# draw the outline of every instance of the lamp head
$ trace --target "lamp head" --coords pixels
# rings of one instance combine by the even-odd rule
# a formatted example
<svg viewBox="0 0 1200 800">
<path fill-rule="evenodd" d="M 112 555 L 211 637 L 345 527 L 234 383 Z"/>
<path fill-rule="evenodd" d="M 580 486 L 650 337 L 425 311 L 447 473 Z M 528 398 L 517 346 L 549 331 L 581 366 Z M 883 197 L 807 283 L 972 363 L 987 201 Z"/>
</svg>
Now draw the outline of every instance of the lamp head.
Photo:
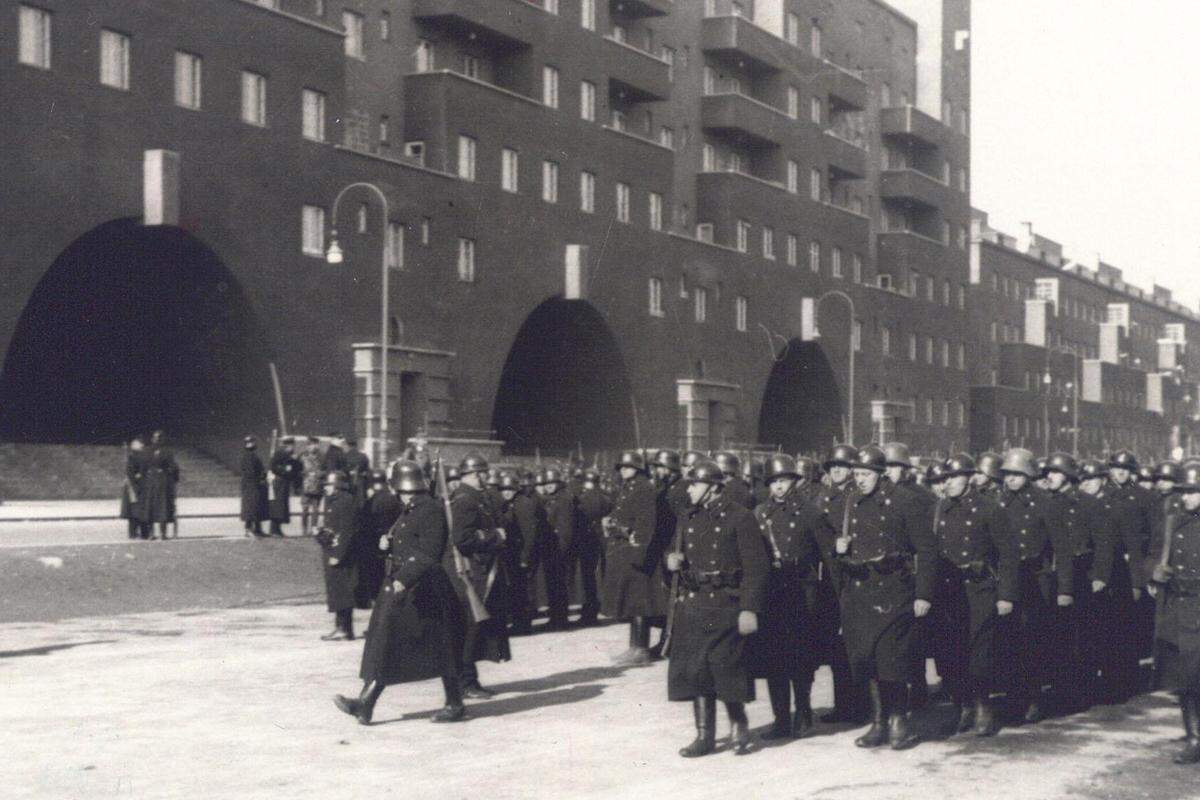
<svg viewBox="0 0 1200 800">
<path fill-rule="evenodd" d="M 326 253 L 326 260 L 328 264 L 335 265 L 343 263 L 343 252 L 338 244 L 336 230 L 331 233 L 331 241 Z"/>
</svg>

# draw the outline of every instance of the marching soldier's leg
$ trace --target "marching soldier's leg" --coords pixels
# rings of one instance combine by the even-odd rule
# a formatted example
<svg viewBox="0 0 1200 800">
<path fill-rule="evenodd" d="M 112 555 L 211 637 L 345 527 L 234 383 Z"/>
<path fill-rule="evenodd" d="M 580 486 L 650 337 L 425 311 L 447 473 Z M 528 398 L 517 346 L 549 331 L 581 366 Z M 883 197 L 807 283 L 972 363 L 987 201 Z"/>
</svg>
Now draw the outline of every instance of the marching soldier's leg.
<svg viewBox="0 0 1200 800">
<path fill-rule="evenodd" d="M 580 626 L 595 625 L 599 613 L 600 605 L 597 582 L 597 574 L 599 563 L 599 549 L 596 544 L 589 541 L 581 546 L 581 550 L 577 554 L 582 591 L 582 606 L 579 621 Z M 569 574 L 575 573 L 573 566 Z"/>
<path fill-rule="evenodd" d="M 812 671 L 806 671 L 804 674 L 792 681 L 795 697 L 795 710 L 792 725 L 792 735 L 796 738 L 803 738 L 812 732 L 814 725 L 811 703 L 811 693 L 813 681 Z"/>
<path fill-rule="evenodd" d="M 888 742 L 888 730 L 883 697 L 879 681 L 872 678 L 868 685 L 868 697 L 870 705 L 871 725 L 864 735 L 855 740 L 856 747 L 871 748 L 880 747 Z"/>
<path fill-rule="evenodd" d="M 568 617 L 568 589 L 567 589 L 569 561 L 567 554 L 560 549 L 554 549 L 545 561 L 545 568 L 546 587 L 550 629 L 561 629 L 567 627 Z"/>
<path fill-rule="evenodd" d="M 715 746 L 716 696 L 700 696 L 693 699 L 693 708 L 695 725 L 697 733 L 695 740 L 688 746 L 680 750 L 680 755 L 686 758 L 691 758 L 703 756 L 713 752 Z"/>
<path fill-rule="evenodd" d="M 975 704 L 975 718 L 973 731 L 976 736 L 987 737 L 996 735 L 999 727 L 994 708 L 990 700 L 990 689 L 983 683 L 975 682 L 974 688 Z"/>
<path fill-rule="evenodd" d="M 1185 746 L 1173 759 L 1176 764 L 1191 764 L 1200 763 L 1200 696 L 1193 692 L 1183 692 L 1179 697 L 1185 735 Z"/>
<path fill-rule="evenodd" d="M 761 736 L 765 739 L 771 740 L 790 737 L 793 733 L 791 717 L 791 681 L 785 677 L 772 676 L 767 678 L 768 694 L 774 718 L 774 722 L 771 730 Z"/>
<path fill-rule="evenodd" d="M 906 749 L 916 744 L 918 738 L 909 720 L 909 694 L 907 685 L 899 682 L 886 682 L 879 687 L 885 698 L 884 704 L 887 715 L 887 736 L 891 749 L 896 750 Z"/>
<path fill-rule="evenodd" d="M 744 703 L 738 702 L 726 701 L 725 705 L 732 726 L 731 741 L 735 755 L 747 755 L 750 751 L 750 743 L 749 724 Z"/>
<path fill-rule="evenodd" d="M 460 677 L 456 675 L 442 676 L 445 701 L 444 707 L 435 713 L 430 720 L 435 723 L 444 723 L 461 721 L 466 718 L 466 714 Z"/>
<path fill-rule="evenodd" d="M 359 723 L 363 725 L 370 725 L 372 720 L 374 708 L 385 687 L 382 683 L 375 681 L 367 681 L 363 686 L 358 698 L 348 698 L 342 695 L 337 695 L 334 702 L 337 707 L 345 713 L 356 717 Z"/>
</svg>

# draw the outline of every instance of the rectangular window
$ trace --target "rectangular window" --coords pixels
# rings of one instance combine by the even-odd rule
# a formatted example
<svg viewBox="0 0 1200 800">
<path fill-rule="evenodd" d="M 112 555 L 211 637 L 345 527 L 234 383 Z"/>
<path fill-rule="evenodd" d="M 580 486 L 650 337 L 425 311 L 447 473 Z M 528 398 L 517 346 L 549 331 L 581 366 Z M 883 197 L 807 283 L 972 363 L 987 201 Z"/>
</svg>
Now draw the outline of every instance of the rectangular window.
<svg viewBox="0 0 1200 800">
<path fill-rule="evenodd" d="M 957 350 L 956 365 L 959 370 L 965 370 L 965 347 L 963 343 L 959 343 L 957 346 Z"/>
<path fill-rule="evenodd" d="M 744 332 L 747 330 L 748 304 L 747 298 L 743 296 L 738 296 L 735 301 L 735 326 L 737 331 Z"/>
<path fill-rule="evenodd" d="M 558 203 L 559 166 L 557 162 L 548 161 L 543 161 L 542 168 L 542 200 L 548 203 Z"/>
<path fill-rule="evenodd" d="M 950 423 L 950 410 L 951 406 L 950 401 L 942 401 L 942 425 L 945 427 L 949 427 Z"/>
<path fill-rule="evenodd" d="M 702 242 L 709 243 L 713 242 L 714 231 L 712 223 L 697 223 L 696 228 L 696 239 Z"/>
<path fill-rule="evenodd" d="M 823 121 L 823 109 L 821 99 L 817 97 L 813 97 L 810 101 L 810 120 L 815 124 L 820 125 Z"/>
<path fill-rule="evenodd" d="M 962 402 L 958 402 L 957 407 L 957 423 L 959 428 L 965 427 L 966 419 L 966 413 L 965 404 Z"/>
<path fill-rule="evenodd" d="M 22 4 L 19 8 L 19 63 L 47 70 L 51 68 L 51 44 L 52 16 L 50 12 Z"/>
<path fill-rule="evenodd" d="M 462 58 L 462 74 L 468 78 L 478 81 L 480 72 L 479 67 L 479 59 L 472 55 L 465 54 Z"/>
<path fill-rule="evenodd" d="M 201 108 L 202 92 L 202 58 L 197 55 L 181 51 L 175 51 L 175 83 L 174 92 L 176 106 L 192 109 L 197 109 Z"/>
<path fill-rule="evenodd" d="M 663 196 L 652 191 L 649 195 L 649 226 L 651 230 L 658 231 L 662 230 L 663 222 Z"/>
<path fill-rule="evenodd" d="M 390 13 L 387 11 L 381 11 L 380 20 L 380 38 L 384 41 L 389 41 L 391 32 L 391 22 Z"/>
<path fill-rule="evenodd" d="M 475 282 L 475 257 L 476 243 L 474 239 L 460 237 L 458 241 L 458 262 L 457 271 L 459 280 L 463 282 Z"/>
<path fill-rule="evenodd" d="M 963 250 L 967 250 L 968 236 L 968 232 L 966 226 L 960 226 L 958 233 L 958 247 Z"/>
<path fill-rule="evenodd" d="M 307 255 L 324 258 L 325 254 L 325 209 L 318 206 L 305 205 L 302 209 L 302 252 Z"/>
<path fill-rule="evenodd" d="M 890 356 L 891 352 L 891 331 L 886 327 L 880 327 L 880 349 L 883 356 Z"/>
<path fill-rule="evenodd" d="M 958 173 L 958 183 L 959 191 L 966 194 L 968 190 L 968 174 L 966 168 L 959 168 Z"/>
<path fill-rule="evenodd" d="M 502 148 L 501 186 L 504 191 L 516 194 L 519 190 L 519 156 L 517 151 L 507 148 Z"/>
<path fill-rule="evenodd" d="M 130 85 L 130 40 L 128 36 L 114 31 L 103 29 L 100 33 L 100 81 L 103 85 L 123 90 L 128 90 Z"/>
<path fill-rule="evenodd" d="M 750 224 L 744 220 L 738 220 L 736 224 L 735 235 L 736 240 L 735 244 L 738 251 L 744 253 L 748 251 L 748 243 L 750 232 Z"/>
<path fill-rule="evenodd" d="M 820 202 L 822 198 L 823 178 L 822 171 L 814 167 L 810 173 L 810 196 L 812 200 Z"/>
<path fill-rule="evenodd" d="M 543 94 L 542 101 L 547 107 L 557 109 L 559 106 L 559 69 L 548 65 L 543 67 Z"/>
<path fill-rule="evenodd" d="M 709 144 L 704 144 L 702 148 L 702 171 L 707 172 L 711 172 L 716 171 L 717 167 L 716 162 L 716 152 L 714 147 Z"/>
<path fill-rule="evenodd" d="M 950 345 L 948 341 L 943 340 L 941 343 L 941 366 L 944 368 L 950 368 Z"/>
<path fill-rule="evenodd" d="M 831 273 L 833 278 L 843 278 L 842 259 L 842 248 L 834 246 L 831 252 Z"/>
<path fill-rule="evenodd" d="M 934 418 L 933 399 L 926 399 L 925 404 L 925 421 L 929 424 L 933 424 Z"/>
<path fill-rule="evenodd" d="M 266 78 L 259 74 L 244 70 L 242 74 L 241 111 L 242 120 L 249 124 L 260 126 L 266 126 Z"/>
<path fill-rule="evenodd" d="M 789 266 L 796 266 L 798 262 L 798 240 L 795 234 L 788 234 L 786 242 L 786 261 Z"/>
<path fill-rule="evenodd" d="M 675 50 L 669 47 L 663 46 L 661 49 L 661 59 L 668 64 L 668 81 L 674 81 Z"/>
<path fill-rule="evenodd" d="M 811 241 L 809 249 L 809 264 L 810 270 L 814 273 L 820 273 L 821 261 L 821 244 L 817 241 Z"/>
<path fill-rule="evenodd" d="M 432 221 L 431 217 L 423 217 L 422 220 L 420 232 L 421 246 L 427 246 L 430 244 Z"/>
<path fill-rule="evenodd" d="M 814 19 L 810 34 L 810 52 L 812 56 L 818 59 L 822 57 L 822 31 L 819 25 Z"/>
<path fill-rule="evenodd" d="M 771 227 L 764 227 L 762 241 L 763 257 L 770 260 L 775 260 L 774 230 Z"/>
<path fill-rule="evenodd" d="M 863 261 L 861 255 L 855 253 L 852 257 L 852 280 L 856 283 L 861 283 L 863 279 Z"/>
<path fill-rule="evenodd" d="M 404 269 L 404 227 L 402 223 L 389 221 L 387 226 L 386 243 L 386 261 L 388 269 Z"/>
<path fill-rule="evenodd" d="M 941 240 L 943 245 L 948 246 L 951 244 L 951 226 L 949 222 L 943 221 L 942 224 L 942 229 Z"/>
<path fill-rule="evenodd" d="M 379 119 L 378 136 L 379 142 L 381 146 L 386 146 L 389 144 L 390 136 L 390 132 L 389 117 L 386 115 L 381 115 Z"/>
<path fill-rule="evenodd" d="M 581 24 L 584 29 L 595 31 L 597 25 L 596 18 L 596 5 L 595 0 L 581 0 Z"/>
<path fill-rule="evenodd" d="M 702 323 L 706 321 L 707 315 L 707 289 L 703 287 L 696 287 L 694 290 L 694 315 L 696 323 Z"/>
<path fill-rule="evenodd" d="M 357 59 L 364 59 L 363 26 L 363 16 L 350 10 L 344 10 L 342 17 L 343 27 L 345 35 L 344 40 L 344 48 L 346 56 Z"/>
<path fill-rule="evenodd" d="M 610 36 L 614 41 L 621 43 L 627 43 L 627 29 L 623 26 L 619 24 L 613 24 L 611 29 Z"/>
<path fill-rule="evenodd" d="M 663 283 L 661 279 L 656 277 L 649 278 L 649 314 L 652 316 L 661 317 L 665 316 L 663 304 Z"/>
<path fill-rule="evenodd" d="M 942 304 L 949 307 L 951 303 L 951 287 L 949 281 L 943 280 L 942 289 Z"/>
<path fill-rule="evenodd" d="M 619 222 L 626 223 L 630 222 L 630 209 L 631 191 L 629 185 L 624 183 L 618 182 L 616 185 L 615 197 L 616 203 L 616 217 Z"/>
<path fill-rule="evenodd" d="M 458 177 L 467 181 L 476 181 L 476 151 L 477 143 L 475 139 L 466 135 L 460 135 L 458 147 Z"/>
<path fill-rule="evenodd" d="M 426 150 L 424 141 L 419 140 L 415 140 L 404 143 L 404 153 L 405 157 L 412 159 L 424 167 Z"/>
<path fill-rule="evenodd" d="M 932 365 L 934 362 L 934 342 L 932 337 L 925 337 L 925 359 L 926 363 Z"/>
<path fill-rule="evenodd" d="M 785 26 L 784 37 L 787 42 L 795 46 L 799 46 L 800 42 L 800 17 L 794 13 L 788 12 L 785 18 Z"/>
<path fill-rule="evenodd" d="M 434 71 L 435 67 L 435 54 L 433 42 L 426 40 L 419 40 L 415 52 L 415 64 L 416 72 L 421 73 Z"/>
<path fill-rule="evenodd" d="M 915 334 L 910 333 L 908 339 L 908 357 L 910 361 L 917 361 L 917 338 Z"/>
<path fill-rule="evenodd" d="M 670 149 L 674 149 L 674 132 L 672 128 L 664 127 L 660 130 L 659 141 L 662 146 Z"/>
<path fill-rule="evenodd" d="M 800 94 L 797 88 L 789 86 L 787 90 L 787 102 L 786 107 L 788 116 L 793 119 L 798 119 L 800 102 Z"/>
<path fill-rule="evenodd" d="M 926 280 L 926 300 L 931 303 L 934 302 L 935 288 L 934 290 L 935 282 L 933 277 L 928 277 Z"/>
<path fill-rule="evenodd" d="M 704 95 L 707 96 L 715 94 L 716 90 L 717 79 L 715 70 L 712 67 L 704 66 L 702 76 L 702 90 Z"/>
<path fill-rule="evenodd" d="M 325 94 L 314 90 L 304 89 L 302 93 L 302 133 L 305 138 L 313 141 L 324 142 L 326 137 Z"/>
<path fill-rule="evenodd" d="M 787 191 L 794 194 L 798 194 L 799 170 L 799 164 L 794 161 L 790 160 L 787 162 L 786 185 Z"/>
<path fill-rule="evenodd" d="M 595 209 L 595 174 L 586 171 L 582 171 L 580 177 L 580 206 L 582 212 L 589 213 L 594 213 Z"/>
<path fill-rule="evenodd" d="M 595 121 L 596 109 L 596 85 L 588 81 L 581 81 L 580 96 L 580 112 L 581 118 L 587 121 Z"/>
<path fill-rule="evenodd" d="M 957 307 L 961 310 L 965 309 L 965 286 L 959 285 L 957 292 Z"/>
</svg>

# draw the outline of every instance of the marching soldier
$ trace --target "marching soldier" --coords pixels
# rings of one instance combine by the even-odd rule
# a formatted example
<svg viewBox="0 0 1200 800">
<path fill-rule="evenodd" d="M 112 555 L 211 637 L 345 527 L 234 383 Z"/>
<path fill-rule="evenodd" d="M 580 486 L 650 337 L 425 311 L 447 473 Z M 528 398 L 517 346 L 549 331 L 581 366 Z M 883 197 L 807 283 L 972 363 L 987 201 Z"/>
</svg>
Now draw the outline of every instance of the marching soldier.
<svg viewBox="0 0 1200 800">
<path fill-rule="evenodd" d="M 989 451 L 981 454 L 977 461 L 976 472 L 971 481 L 982 493 L 997 498 L 1001 490 L 1002 477 L 999 470 L 1002 460 L 998 454 Z"/>
<path fill-rule="evenodd" d="M 577 531 L 575 548 L 571 555 L 572 563 L 578 565 L 583 595 L 581 615 L 577 623 L 582 627 L 596 624 L 600 610 L 600 597 L 597 585 L 597 576 L 603 574 L 604 547 L 601 520 L 611 512 L 611 502 L 599 485 L 599 477 L 595 470 L 588 469 L 584 471 L 578 502 L 580 517 L 580 526 Z"/>
<path fill-rule="evenodd" d="M 1163 518 L 1177 512 L 1181 501 L 1179 494 L 1174 491 L 1175 487 L 1183 477 L 1183 467 L 1179 462 L 1169 460 L 1160 462 L 1155 466 L 1154 471 L 1155 480 L 1153 490 L 1161 502 Z"/>
<path fill-rule="evenodd" d="M 292 453 L 292 440 L 284 438 L 271 458 L 268 470 L 267 480 L 269 531 L 271 536 L 283 537 L 282 525 L 290 523 L 290 499 L 292 490 L 299 487 L 301 466 Z"/>
<path fill-rule="evenodd" d="M 460 721 L 466 717 L 459 674 L 463 637 L 463 611 L 443 564 L 448 535 L 443 508 L 430 494 L 428 480 L 419 463 L 401 460 L 393 466 L 392 481 L 399 495 L 395 522 L 375 541 L 378 549 L 387 553 L 385 581 L 371 616 L 359 672 L 364 685 L 357 699 L 338 695 L 334 701 L 339 709 L 369 726 L 377 700 L 387 686 L 441 677 L 445 696 L 445 706 L 431 717 L 435 723 Z M 385 487 L 373 496 L 392 495 Z"/>
<path fill-rule="evenodd" d="M 1047 473 L 1048 457 L 1039 457 L 1035 459 L 1035 469 L 1037 476 L 1034 481 L 1035 486 L 1044 492 L 1049 491 L 1049 484 L 1047 480 Z"/>
<path fill-rule="evenodd" d="M 689 504 L 686 491 L 686 484 L 680 480 L 682 469 L 681 457 L 677 452 L 667 449 L 658 449 L 654 455 L 654 481 L 656 489 L 656 541 L 661 543 L 664 548 L 671 542 L 675 534 L 679 515 L 687 512 Z M 651 649 L 651 653 L 655 658 L 659 657 L 666 639 L 665 616 L 657 616 L 649 620 L 650 626 L 662 628 L 662 635 L 656 645 Z M 661 578 L 661 560 L 658 573 Z"/>
<path fill-rule="evenodd" d="M 1182 712 L 1186 746 L 1174 757 L 1175 764 L 1200 764 L 1200 463 L 1187 463 L 1174 489 L 1180 496 L 1179 506 L 1167 522 L 1162 535 L 1156 538 L 1148 559 L 1152 572 L 1151 592 L 1158 596 L 1156 620 L 1156 669 L 1159 686 L 1177 694 Z"/>
<path fill-rule="evenodd" d="M 889 744 L 895 750 L 915 745 L 916 735 L 908 724 L 908 683 L 913 672 L 915 622 L 929 613 L 935 584 L 936 542 L 927 518 L 881 480 L 886 460 L 880 448 L 869 446 L 860 450 L 853 471 L 856 488 L 845 498 L 835 548 L 843 631 L 852 672 L 859 683 L 868 683 L 873 721 L 868 731 L 856 740 L 856 745 L 868 748 Z"/>
<path fill-rule="evenodd" d="M 1102 698 L 1101 689 L 1103 654 L 1113 641 L 1111 582 L 1119 536 L 1112 506 L 1105 494 L 1109 470 L 1104 462 L 1090 459 L 1080 463 L 1078 500 L 1079 524 L 1071 534 L 1075 556 L 1075 597 L 1082 602 L 1077 617 L 1076 659 L 1080 689 L 1086 693 L 1088 707 Z"/>
<path fill-rule="evenodd" d="M 945 466 L 941 463 L 933 463 L 928 466 L 925 472 L 925 486 L 935 500 L 942 498 L 944 494 Z"/>
<path fill-rule="evenodd" d="M 502 571 L 502 553 L 506 545 L 506 532 L 501 528 L 497 509 L 491 503 L 484 482 L 489 467 L 487 461 L 477 454 L 465 456 L 459 466 L 461 481 L 450 502 L 453 523 L 450 532 L 451 544 L 444 559 L 444 567 L 455 574 L 452 583 L 464 610 L 464 644 L 462 653 L 461 680 L 464 697 L 489 699 L 494 694 L 480 685 L 476 661 L 504 662 L 511 659 L 507 627 L 508 599 L 506 595 L 506 578 Z M 472 592 L 487 613 L 471 612 Z"/>
<path fill-rule="evenodd" d="M 1047 458 L 1044 470 L 1046 523 L 1049 529 L 1065 529 L 1067 550 L 1055 550 L 1054 559 L 1060 570 L 1066 569 L 1071 584 L 1066 593 L 1070 598 L 1069 604 L 1063 605 L 1061 591 L 1051 618 L 1052 639 L 1063 645 L 1054 651 L 1048 668 L 1052 690 L 1051 695 L 1059 712 L 1086 710 L 1092 676 L 1077 674 L 1082 664 L 1078 659 L 1084 633 L 1079 624 L 1092 593 L 1090 587 L 1085 587 L 1086 568 L 1081 577 L 1079 568 L 1087 560 L 1085 552 L 1077 552 L 1077 546 L 1083 545 L 1081 528 L 1083 521 L 1074 487 L 1078 477 L 1078 464 L 1068 453 L 1055 452 Z"/>
<path fill-rule="evenodd" d="M 727 479 L 726 484 L 723 491 L 731 500 L 740 504 L 752 511 L 756 504 L 752 495 L 751 489 L 741 477 L 741 461 L 736 454 L 726 451 L 721 451 L 714 455 L 713 460 L 723 472 Z"/>
<path fill-rule="evenodd" d="M 240 490 L 241 498 L 240 517 L 244 524 L 246 536 L 263 537 L 262 520 L 267 517 L 267 506 L 265 482 L 265 469 L 261 459 L 256 452 L 257 444 L 254 436 L 245 436 L 240 463 Z"/>
<path fill-rule="evenodd" d="M 816 501 L 822 487 L 820 483 L 820 469 L 815 460 L 809 457 L 800 456 L 796 458 L 796 469 L 798 476 L 795 490 L 804 494 L 809 499 Z"/>
<path fill-rule="evenodd" d="M 1052 641 L 1055 606 L 1066 607 L 1072 603 L 1073 584 L 1070 531 L 1060 525 L 1047 524 L 1045 494 L 1031 483 L 1042 475 L 1030 451 L 1016 447 L 1005 454 L 1001 467 L 1005 488 L 998 500 L 1018 544 L 1019 555 L 1017 605 L 1008 630 L 1008 647 L 1013 673 L 1010 677 L 1009 702 L 1028 724 L 1043 720 L 1041 697 L 1042 688 L 1053 679 L 1052 668 L 1056 642 Z"/>
<path fill-rule="evenodd" d="M 501 474 L 498 489 L 501 497 L 500 520 L 507 537 L 503 554 L 509 569 L 511 599 L 511 635 L 527 635 L 532 633 L 532 621 L 537 612 L 536 570 L 540 562 L 548 526 L 544 508 L 535 491 L 535 478 L 527 471 L 519 476 L 507 471 Z"/>
<path fill-rule="evenodd" d="M 978 467 L 969 455 L 959 454 L 944 462 L 943 497 L 936 502 L 933 521 L 938 551 L 937 588 L 932 610 L 935 652 L 939 673 L 943 675 L 953 701 L 961 709 L 957 731 L 963 733 L 973 729 L 977 736 L 992 736 L 999 730 L 990 699 L 995 683 L 997 619 L 1012 613 L 1017 588 L 1018 546 L 997 503 L 970 482 Z"/>
<path fill-rule="evenodd" d="M 773 455 L 766 463 L 764 477 L 771 496 L 755 510 L 755 517 L 765 538 L 772 561 L 768 579 L 766 599 L 758 633 L 751 638 L 750 649 L 756 677 L 766 677 L 774 719 L 772 730 L 764 738 L 803 737 L 812 731 L 814 722 L 810 702 L 812 683 L 817 666 L 816 625 L 818 583 L 823 554 L 831 551 L 834 533 L 812 496 L 801 491 L 796 462 L 790 455 Z M 792 693 L 796 699 L 794 715 L 792 709 Z"/>
<path fill-rule="evenodd" d="M 356 606 L 357 563 L 354 557 L 361 545 L 357 541 L 361 534 L 361 520 L 359 503 L 350 491 L 350 483 L 345 473 L 335 472 L 327 476 L 325 484 L 326 493 L 324 520 L 316 538 L 321 547 L 328 610 L 335 614 L 335 628 L 321 639 L 325 641 L 349 641 L 355 638 L 353 630 L 353 611 Z"/>
<path fill-rule="evenodd" d="M 715 463 L 701 460 L 693 466 L 687 491 L 694 507 L 680 521 L 676 547 L 667 557 L 667 569 L 680 575 L 670 642 L 667 695 L 671 701 L 692 701 L 697 736 L 680 754 L 691 759 L 714 751 L 716 701 L 724 702 L 733 728 L 731 739 L 738 756 L 750 751 L 750 733 L 744 704 L 754 699 L 754 686 L 744 659 L 745 639 L 757 631 L 759 614 L 763 611 L 769 562 L 762 534 L 752 514 L 721 492 L 727 477 Z"/>
<path fill-rule="evenodd" d="M 648 618 L 664 615 L 666 603 L 662 583 L 653 579 L 667 545 L 658 540 L 658 506 L 655 486 L 647 477 L 645 464 L 638 451 L 624 451 L 614 466 L 620 477 L 620 485 L 613 500 L 611 513 L 602 522 L 607 543 L 605 579 L 603 597 L 603 613 L 609 617 L 630 621 L 629 648 L 614 659 L 617 664 L 625 666 L 643 665 L 650 662 Z"/>
<path fill-rule="evenodd" d="M 548 527 L 542 561 L 542 569 L 545 582 L 549 614 L 549 630 L 560 630 L 568 627 L 568 555 L 574 546 L 575 526 L 577 512 L 575 496 L 565 490 L 566 482 L 561 471 L 553 468 L 542 469 L 537 481 L 537 489 L 544 507 Z"/>
<path fill-rule="evenodd" d="M 356 607 L 363 609 L 370 608 L 373 601 L 378 597 L 385 578 L 386 568 L 384 553 L 377 545 L 381 536 L 386 536 L 401 512 L 401 502 L 390 489 L 387 474 L 380 470 L 371 472 L 362 522 L 364 530 L 358 541 L 359 547 L 355 556 L 358 567 L 356 590 Z"/>
<path fill-rule="evenodd" d="M 911 458 L 909 449 L 907 445 L 899 442 L 894 442 L 887 445 L 884 449 L 886 468 L 883 476 L 894 486 L 906 491 L 917 488 L 911 478 Z"/>
</svg>

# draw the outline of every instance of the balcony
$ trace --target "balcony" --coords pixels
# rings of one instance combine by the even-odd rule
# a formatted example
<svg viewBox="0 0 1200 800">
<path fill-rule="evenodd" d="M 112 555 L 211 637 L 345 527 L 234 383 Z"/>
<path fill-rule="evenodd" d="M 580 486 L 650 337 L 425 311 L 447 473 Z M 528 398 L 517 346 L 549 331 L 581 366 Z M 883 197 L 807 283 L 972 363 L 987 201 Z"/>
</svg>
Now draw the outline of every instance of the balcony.
<svg viewBox="0 0 1200 800">
<path fill-rule="evenodd" d="M 549 35 L 548 25 L 554 18 L 539 7 L 524 0 L 414 0 L 413 17 L 418 20 L 435 24 L 457 33 L 475 37 L 489 43 L 509 48 L 522 48 Z"/>
<path fill-rule="evenodd" d="M 734 62 L 742 62 L 750 72 L 776 72 L 782 70 L 786 65 L 782 55 L 787 49 L 783 41 L 769 32 L 738 16 L 706 17 L 702 22 L 701 47 L 704 51 Z"/>
<path fill-rule="evenodd" d="M 868 153 L 865 149 L 827 129 L 824 136 L 824 151 L 827 163 L 829 167 L 831 179 L 838 180 L 852 180 L 861 179 L 866 176 Z"/>
<path fill-rule="evenodd" d="M 919 146 L 935 148 L 943 148 L 947 139 L 947 130 L 940 121 L 913 106 L 912 105 L 882 109 L 880 121 L 882 135 L 904 139 Z"/>
<path fill-rule="evenodd" d="M 820 88 L 828 97 L 831 111 L 860 111 L 867 108 L 870 92 L 868 84 L 856 74 L 826 59 L 819 65 L 818 78 Z"/>
<path fill-rule="evenodd" d="M 880 188 L 880 197 L 886 201 L 894 201 L 929 209 L 941 209 L 948 205 L 948 195 L 950 188 L 938 180 L 921 172 L 910 169 L 885 171 L 881 173 Z"/>
<path fill-rule="evenodd" d="M 626 100 L 634 102 L 650 102 L 664 100 L 670 96 L 671 85 L 669 64 L 656 56 L 610 37 L 605 37 L 602 66 L 608 75 L 613 85 L 611 89 Z"/>
<path fill-rule="evenodd" d="M 659 17 L 669 15 L 673 9 L 673 0 L 614 0 L 613 7 L 626 15 L 632 17 Z"/>
<path fill-rule="evenodd" d="M 780 145 L 794 121 L 784 113 L 768 105 L 740 93 L 725 93 L 703 96 L 701 106 L 701 123 L 706 131 L 732 140 L 736 143 L 752 147 L 776 147 Z"/>
<path fill-rule="evenodd" d="M 925 274 L 944 274 L 938 270 L 947 262 L 948 248 L 940 242 L 912 232 L 892 232 L 880 232 L 877 237 L 878 268 L 880 272 L 899 277 L 907 275 L 913 269 Z"/>
</svg>

